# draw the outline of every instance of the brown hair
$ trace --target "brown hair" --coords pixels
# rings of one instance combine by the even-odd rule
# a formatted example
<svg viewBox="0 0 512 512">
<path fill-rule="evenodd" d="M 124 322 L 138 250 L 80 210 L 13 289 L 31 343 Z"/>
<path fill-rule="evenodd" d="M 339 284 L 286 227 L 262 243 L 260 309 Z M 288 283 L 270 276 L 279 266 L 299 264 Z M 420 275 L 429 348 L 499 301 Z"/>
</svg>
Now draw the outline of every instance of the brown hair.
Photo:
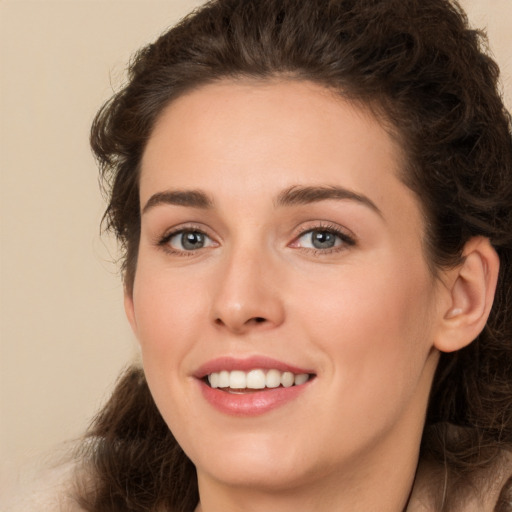
<svg viewBox="0 0 512 512">
<path fill-rule="evenodd" d="M 139 163 L 156 119 L 168 103 L 185 92 L 217 80 L 241 77 L 273 78 L 277 76 L 313 81 L 335 90 L 342 96 L 371 107 L 400 141 L 406 155 L 402 179 L 417 194 L 425 214 L 427 229 L 425 236 L 432 270 L 459 263 L 463 246 L 472 236 L 487 236 L 500 256 L 501 267 L 495 302 L 485 330 L 469 347 L 451 354 L 442 354 L 432 389 L 422 446 L 422 457 L 439 462 L 447 469 L 447 479 L 467 476 L 492 463 L 503 449 L 512 446 L 512 143 L 509 116 L 497 91 L 498 67 L 482 48 L 486 41 L 480 32 L 469 29 L 464 12 L 453 0 L 214 0 L 181 21 L 178 25 L 136 54 L 130 66 L 127 85 L 99 110 L 93 125 L 91 140 L 108 193 L 107 226 L 114 231 L 125 251 L 123 270 L 126 289 L 130 293 L 135 273 L 140 230 L 140 210 L 138 185 Z M 81 501 L 86 510 L 119 511 L 192 510 L 198 499 L 194 467 L 182 451 L 156 409 L 141 370 L 134 367 L 127 372 L 88 433 L 87 454 L 94 487 Z M 440 508 L 450 506 L 448 498 Z"/>
</svg>

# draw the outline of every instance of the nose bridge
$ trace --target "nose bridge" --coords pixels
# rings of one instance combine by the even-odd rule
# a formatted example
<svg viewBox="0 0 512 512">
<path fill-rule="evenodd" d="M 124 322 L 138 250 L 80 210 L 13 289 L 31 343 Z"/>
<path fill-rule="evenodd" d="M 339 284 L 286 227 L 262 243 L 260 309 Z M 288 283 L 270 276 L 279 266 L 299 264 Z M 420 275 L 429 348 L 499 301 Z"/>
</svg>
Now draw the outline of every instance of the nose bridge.
<svg viewBox="0 0 512 512">
<path fill-rule="evenodd" d="M 278 292 L 279 288 L 276 284 L 277 274 L 276 262 L 271 253 L 259 244 L 249 240 L 240 240 L 239 243 L 233 243 L 230 249 L 226 251 L 226 255 L 216 281 L 216 289 L 213 296 L 212 313 L 214 322 L 236 332 L 244 331 L 250 329 L 254 326 L 277 326 L 284 320 L 284 308 Z"/>
</svg>

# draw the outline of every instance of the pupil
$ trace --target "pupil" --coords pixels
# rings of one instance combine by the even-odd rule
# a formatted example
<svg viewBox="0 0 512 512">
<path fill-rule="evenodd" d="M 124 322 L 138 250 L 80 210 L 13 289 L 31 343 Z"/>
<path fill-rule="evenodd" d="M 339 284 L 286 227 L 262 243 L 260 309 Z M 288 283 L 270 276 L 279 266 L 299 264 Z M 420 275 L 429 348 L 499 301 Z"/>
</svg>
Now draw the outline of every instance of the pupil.
<svg viewBox="0 0 512 512">
<path fill-rule="evenodd" d="M 182 234 L 182 245 L 185 249 L 190 250 L 197 249 L 203 247 L 204 243 L 204 234 L 197 232 L 188 232 Z"/>
<path fill-rule="evenodd" d="M 314 231 L 312 234 L 312 243 L 315 248 L 332 248 L 335 244 L 335 235 L 327 231 Z"/>
</svg>

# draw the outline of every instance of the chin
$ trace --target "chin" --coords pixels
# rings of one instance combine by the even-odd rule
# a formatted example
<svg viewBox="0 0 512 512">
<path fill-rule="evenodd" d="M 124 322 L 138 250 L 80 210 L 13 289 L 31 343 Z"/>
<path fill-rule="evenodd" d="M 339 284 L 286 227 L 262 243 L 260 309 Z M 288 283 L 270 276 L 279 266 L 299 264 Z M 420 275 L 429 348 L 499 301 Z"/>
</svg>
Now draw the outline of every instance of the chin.
<svg viewBox="0 0 512 512">
<path fill-rule="evenodd" d="M 304 471 L 304 467 L 298 464 L 289 465 L 283 464 L 274 458 L 263 459 L 262 457 L 246 458 L 242 461 L 238 461 L 233 457 L 227 457 L 218 463 L 209 462 L 204 467 L 200 465 L 196 466 L 199 478 L 204 474 L 215 480 L 231 487 L 248 488 L 255 490 L 270 492 L 281 491 L 298 487 L 311 479 L 311 472 Z"/>
<path fill-rule="evenodd" d="M 185 450 L 195 465 L 200 479 L 202 474 L 225 485 L 243 488 L 248 487 L 255 490 L 274 492 L 294 488 L 319 477 L 324 472 L 318 467 L 314 467 L 312 463 L 315 458 L 308 454 L 307 443 L 298 436 L 293 439 L 283 437 L 282 432 L 265 435 L 260 432 L 254 432 L 246 435 L 233 435 L 220 436 L 210 442 L 203 444 L 195 443 L 191 450 L 187 450 L 187 442 L 183 442 Z"/>
</svg>

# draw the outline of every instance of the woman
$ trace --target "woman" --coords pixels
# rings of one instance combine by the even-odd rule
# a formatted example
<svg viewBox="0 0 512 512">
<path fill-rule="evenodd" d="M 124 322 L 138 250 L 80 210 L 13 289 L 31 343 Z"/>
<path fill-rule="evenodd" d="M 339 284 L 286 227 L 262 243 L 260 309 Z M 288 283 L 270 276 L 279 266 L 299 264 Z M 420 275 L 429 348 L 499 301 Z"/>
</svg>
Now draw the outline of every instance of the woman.
<svg viewBox="0 0 512 512">
<path fill-rule="evenodd" d="M 498 66 L 480 50 L 481 35 L 469 28 L 456 2 L 407 0 L 216 0 L 204 6 L 134 57 L 127 86 L 99 111 L 92 130 L 92 144 L 110 191 L 106 220 L 124 247 L 125 311 L 141 346 L 143 369 L 129 369 L 92 427 L 83 448 L 84 463 L 78 499 L 85 511 L 341 510 L 418 511 L 512 510 L 510 449 L 512 441 L 512 321 L 510 310 L 512 227 L 512 148 L 509 119 L 496 89 Z"/>
</svg>

